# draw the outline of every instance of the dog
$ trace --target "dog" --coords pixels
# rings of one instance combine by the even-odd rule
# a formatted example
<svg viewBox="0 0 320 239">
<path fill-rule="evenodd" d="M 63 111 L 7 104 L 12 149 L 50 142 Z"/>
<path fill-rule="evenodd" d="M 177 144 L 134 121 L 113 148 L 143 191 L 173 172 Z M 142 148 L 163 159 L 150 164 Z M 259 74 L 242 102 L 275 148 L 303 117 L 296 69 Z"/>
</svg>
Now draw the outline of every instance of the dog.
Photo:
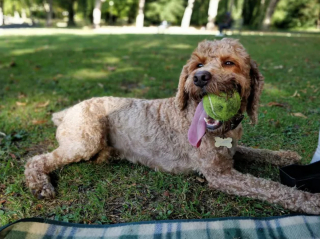
<svg viewBox="0 0 320 239">
<path fill-rule="evenodd" d="M 171 173 L 185 173 L 196 171 L 204 175 L 210 187 L 231 194 L 258 199 L 278 204 L 289 210 L 313 214 L 320 214 L 320 195 L 297 190 L 273 181 L 255 177 L 251 175 L 238 172 L 233 167 L 234 160 L 241 159 L 270 163 L 281 166 L 297 162 L 301 159 L 297 153 L 289 151 L 272 151 L 264 149 L 255 149 L 236 145 L 243 132 L 241 122 L 245 111 L 253 124 L 257 124 L 259 101 L 264 82 L 264 78 L 259 71 L 257 65 L 251 58 L 239 41 L 234 39 L 225 38 L 221 40 L 200 42 L 183 68 L 180 77 L 176 96 L 171 98 L 151 100 L 108 97 L 94 98 L 86 100 L 60 112 L 54 113 L 52 119 L 57 128 L 56 137 L 60 146 L 52 152 L 32 157 L 27 161 L 25 169 L 26 184 L 37 198 L 52 198 L 56 195 L 54 188 L 50 182 L 49 173 L 67 164 L 95 158 L 97 162 L 103 162 L 116 155 L 135 163 L 140 163 L 153 169 Z M 222 122 L 213 119 L 206 115 L 201 107 L 202 98 L 207 94 L 214 94 L 218 95 L 222 92 L 228 93 L 238 91 L 241 98 L 241 103 L 238 113 L 228 121 Z M 228 144 L 220 143 L 227 138 Z"/>
</svg>

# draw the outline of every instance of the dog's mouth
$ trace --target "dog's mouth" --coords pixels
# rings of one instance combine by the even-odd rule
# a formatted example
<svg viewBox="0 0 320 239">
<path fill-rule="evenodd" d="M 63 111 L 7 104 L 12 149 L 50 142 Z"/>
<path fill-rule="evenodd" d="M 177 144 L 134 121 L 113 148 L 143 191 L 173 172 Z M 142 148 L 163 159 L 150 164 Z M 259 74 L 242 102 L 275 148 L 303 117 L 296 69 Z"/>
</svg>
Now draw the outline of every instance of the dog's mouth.
<svg viewBox="0 0 320 239">
<path fill-rule="evenodd" d="M 222 135 L 229 131 L 234 129 L 239 125 L 243 118 L 243 116 L 240 111 L 237 114 L 227 121 L 222 121 L 214 119 L 207 115 L 207 114 L 204 109 L 202 99 L 201 101 L 197 107 L 190 127 L 188 133 L 188 138 L 191 145 L 198 147 L 200 146 L 202 137 L 205 135 L 206 131 L 207 131 L 219 134 L 217 135 Z M 206 94 L 203 94 L 202 98 Z"/>
<path fill-rule="evenodd" d="M 216 120 L 212 118 L 209 116 L 205 117 L 204 116 L 204 120 L 206 124 L 206 128 L 210 131 L 213 131 L 219 128 L 223 125 L 223 121 Z"/>
</svg>

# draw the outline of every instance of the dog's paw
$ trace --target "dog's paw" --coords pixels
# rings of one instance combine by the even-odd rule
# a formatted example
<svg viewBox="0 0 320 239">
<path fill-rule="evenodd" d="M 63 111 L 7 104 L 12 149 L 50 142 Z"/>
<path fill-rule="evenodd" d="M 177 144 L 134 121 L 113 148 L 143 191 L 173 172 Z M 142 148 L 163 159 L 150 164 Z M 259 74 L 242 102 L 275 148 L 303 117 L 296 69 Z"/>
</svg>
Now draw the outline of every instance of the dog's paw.
<svg viewBox="0 0 320 239">
<path fill-rule="evenodd" d="M 312 193 L 307 193 L 308 196 L 307 197 L 304 203 L 301 203 L 302 209 L 301 211 L 308 214 L 320 215 L 320 193 L 310 194 Z"/>
<path fill-rule="evenodd" d="M 292 164 L 299 163 L 301 162 L 301 158 L 302 158 L 299 154 L 293 151 L 285 151 L 281 150 L 277 152 L 278 156 L 280 157 L 281 163 L 283 166 Z"/>
<path fill-rule="evenodd" d="M 54 188 L 51 183 L 47 183 L 41 186 L 43 187 L 40 188 L 31 188 L 31 191 L 34 196 L 38 199 L 51 199 L 55 197 L 55 192 Z"/>
<path fill-rule="evenodd" d="M 25 171 L 26 181 L 26 185 L 30 190 L 35 197 L 39 199 L 43 199 L 45 198 L 50 199 L 55 197 L 55 192 L 54 188 L 50 182 L 50 176 L 40 171 L 35 170 L 31 169 L 26 169 Z"/>
</svg>

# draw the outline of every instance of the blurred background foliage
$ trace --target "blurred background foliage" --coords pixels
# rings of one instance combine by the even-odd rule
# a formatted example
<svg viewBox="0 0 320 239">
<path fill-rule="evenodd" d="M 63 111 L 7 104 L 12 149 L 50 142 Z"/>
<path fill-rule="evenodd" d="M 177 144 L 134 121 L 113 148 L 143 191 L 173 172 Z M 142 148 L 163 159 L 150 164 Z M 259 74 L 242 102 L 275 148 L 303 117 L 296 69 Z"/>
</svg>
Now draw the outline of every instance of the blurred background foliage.
<svg viewBox="0 0 320 239">
<path fill-rule="evenodd" d="M 295 30 L 308 29 L 320 29 L 320 0 L 215 0 L 192 0 L 193 6 L 190 25 L 196 27 L 205 27 L 208 21 L 208 10 L 210 1 L 219 1 L 218 12 L 214 22 L 222 21 L 223 17 L 226 12 L 231 12 L 234 20 L 236 21 L 240 20 L 245 29 L 261 29 L 270 9 L 272 2 L 275 4 L 270 15 L 270 29 L 291 29 Z M 69 26 L 75 25 L 82 26 L 93 23 L 93 11 L 97 0 L 0 0 L 0 8 L 3 8 L 4 15 L 14 15 L 16 11 L 21 15 L 23 13 L 39 24 L 45 24 L 48 11 L 48 4 L 52 4 L 52 18 L 53 22 L 62 21 L 67 21 Z M 189 0 L 144 0 L 144 26 L 158 25 L 163 21 L 167 21 L 171 25 L 180 25 Z M 136 19 L 139 7 L 139 0 L 100 0 L 101 4 L 101 24 L 106 25 L 117 26 L 135 24 Z M 74 14 L 74 23 L 68 16 Z"/>
</svg>

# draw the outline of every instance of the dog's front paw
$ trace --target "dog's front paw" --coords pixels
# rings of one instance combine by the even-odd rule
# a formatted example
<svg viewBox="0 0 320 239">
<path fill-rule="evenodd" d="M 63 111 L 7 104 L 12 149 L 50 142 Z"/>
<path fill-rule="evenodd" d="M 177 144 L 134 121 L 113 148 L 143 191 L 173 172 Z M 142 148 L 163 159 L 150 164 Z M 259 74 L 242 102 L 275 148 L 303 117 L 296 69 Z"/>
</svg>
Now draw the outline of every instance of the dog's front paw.
<svg viewBox="0 0 320 239">
<path fill-rule="evenodd" d="M 302 211 L 305 213 L 311 214 L 320 215 L 320 193 L 316 193 L 314 194 L 308 193 L 308 196 L 305 202 L 301 204 L 302 206 Z"/>
<path fill-rule="evenodd" d="M 293 151 L 285 151 L 281 150 L 277 152 L 277 154 L 280 158 L 281 163 L 280 164 L 284 166 L 287 165 L 298 163 L 300 163 L 302 157 L 297 153 Z"/>
</svg>

